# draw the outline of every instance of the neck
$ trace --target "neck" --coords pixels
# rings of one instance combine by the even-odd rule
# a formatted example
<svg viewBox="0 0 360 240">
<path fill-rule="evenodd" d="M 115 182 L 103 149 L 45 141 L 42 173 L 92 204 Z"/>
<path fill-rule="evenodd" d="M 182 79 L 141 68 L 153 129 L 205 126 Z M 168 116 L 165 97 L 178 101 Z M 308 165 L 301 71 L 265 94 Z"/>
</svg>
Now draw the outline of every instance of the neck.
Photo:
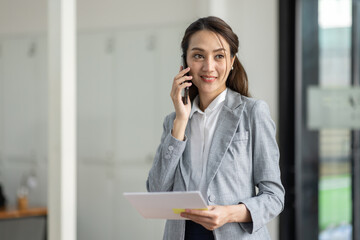
<svg viewBox="0 0 360 240">
<path fill-rule="evenodd" d="M 199 95 L 199 108 L 204 112 L 205 110 L 216 97 L 208 98 L 210 97 L 201 97 L 200 92 Z"/>
<path fill-rule="evenodd" d="M 199 107 L 202 111 L 206 111 L 205 110 L 215 98 L 223 92 L 223 91 L 227 88 L 221 90 L 221 91 L 209 94 L 207 94 L 199 92 Z"/>
</svg>

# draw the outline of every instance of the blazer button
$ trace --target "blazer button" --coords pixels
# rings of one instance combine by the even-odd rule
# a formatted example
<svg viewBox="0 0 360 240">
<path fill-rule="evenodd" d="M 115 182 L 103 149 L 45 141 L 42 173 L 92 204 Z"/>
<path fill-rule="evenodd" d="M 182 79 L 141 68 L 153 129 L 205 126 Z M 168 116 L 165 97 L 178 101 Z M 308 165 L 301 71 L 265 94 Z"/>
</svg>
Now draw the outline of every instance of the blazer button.
<svg viewBox="0 0 360 240">
<path fill-rule="evenodd" d="M 215 197 L 214 195 L 210 195 L 209 194 L 208 199 L 210 202 L 214 202 L 216 198 Z"/>
<path fill-rule="evenodd" d="M 170 145 L 168 148 L 169 151 L 173 151 L 174 147 Z"/>
</svg>

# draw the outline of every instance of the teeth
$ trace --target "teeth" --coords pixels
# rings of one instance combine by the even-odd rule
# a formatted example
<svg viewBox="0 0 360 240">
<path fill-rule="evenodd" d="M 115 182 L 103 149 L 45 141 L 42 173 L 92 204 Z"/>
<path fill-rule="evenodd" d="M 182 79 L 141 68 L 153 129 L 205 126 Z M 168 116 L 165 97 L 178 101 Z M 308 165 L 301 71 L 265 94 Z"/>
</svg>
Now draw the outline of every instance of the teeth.
<svg viewBox="0 0 360 240">
<path fill-rule="evenodd" d="M 216 78 L 214 78 L 201 77 L 206 80 L 212 80 Z"/>
</svg>

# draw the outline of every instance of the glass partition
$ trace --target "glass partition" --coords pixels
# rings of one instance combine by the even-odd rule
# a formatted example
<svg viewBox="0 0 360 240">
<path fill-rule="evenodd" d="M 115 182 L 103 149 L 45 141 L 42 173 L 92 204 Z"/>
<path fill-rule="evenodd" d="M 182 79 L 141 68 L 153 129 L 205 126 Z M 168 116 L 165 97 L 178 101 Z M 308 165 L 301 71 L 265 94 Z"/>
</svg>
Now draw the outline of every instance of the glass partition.
<svg viewBox="0 0 360 240">
<path fill-rule="evenodd" d="M 280 136 L 281 165 L 283 181 L 287 191 L 285 208 L 280 220 L 280 239 L 301 239 L 339 240 L 343 239 L 360 240 L 360 235 L 360 82 L 360 72 L 360 0 L 304 0 L 290 1 L 280 0 Z"/>
<path fill-rule="evenodd" d="M 340 126 L 334 123 L 332 127 L 326 127 L 319 129 L 319 184 L 318 188 L 319 194 L 318 198 L 319 210 L 319 239 L 323 240 L 338 239 L 352 239 L 352 222 L 351 173 L 351 126 Z M 352 15 L 352 4 L 351 0 L 318 0 L 318 7 L 319 39 L 319 86 L 322 91 L 338 89 L 343 90 L 351 87 L 351 37 Z M 329 94 L 323 93 L 323 97 L 333 98 Z M 335 118 L 332 122 L 338 122 Z"/>
</svg>

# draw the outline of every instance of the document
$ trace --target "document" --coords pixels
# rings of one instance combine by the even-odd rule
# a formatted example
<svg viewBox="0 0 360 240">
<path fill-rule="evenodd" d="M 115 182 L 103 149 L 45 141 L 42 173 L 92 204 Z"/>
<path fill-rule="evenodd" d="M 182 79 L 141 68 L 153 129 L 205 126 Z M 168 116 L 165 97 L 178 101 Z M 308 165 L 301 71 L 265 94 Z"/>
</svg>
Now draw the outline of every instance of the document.
<svg viewBox="0 0 360 240">
<path fill-rule="evenodd" d="M 208 210 L 207 205 L 199 191 L 189 191 L 187 192 L 143 192 L 131 193 L 125 192 L 124 195 L 128 200 L 138 211 L 144 218 L 163 219 L 186 219 L 182 217 L 181 218 L 180 213 L 185 211 L 185 209 L 193 209 Z"/>
</svg>

